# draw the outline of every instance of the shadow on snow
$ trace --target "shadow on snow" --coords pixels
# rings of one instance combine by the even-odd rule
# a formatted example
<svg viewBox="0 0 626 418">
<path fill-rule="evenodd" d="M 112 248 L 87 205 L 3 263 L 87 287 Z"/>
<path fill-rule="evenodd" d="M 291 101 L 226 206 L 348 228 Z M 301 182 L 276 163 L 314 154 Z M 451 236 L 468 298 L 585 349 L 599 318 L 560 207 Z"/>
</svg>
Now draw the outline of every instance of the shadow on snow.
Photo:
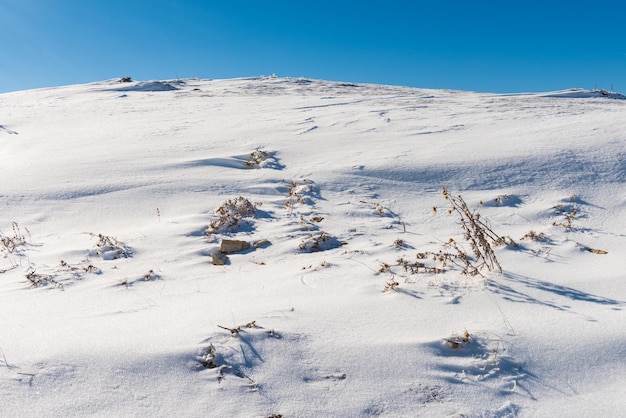
<svg viewBox="0 0 626 418">
<path fill-rule="evenodd" d="M 530 277 L 509 272 L 504 272 L 501 277 L 513 284 L 521 285 L 528 289 L 537 290 L 553 296 L 556 295 L 574 301 L 579 301 L 604 305 L 622 306 L 626 305 L 626 301 L 622 301 L 592 294 L 569 287 L 555 284 L 550 282 L 536 279 Z M 504 299 L 514 302 L 538 304 L 564 311 L 570 309 L 570 306 L 540 299 L 528 293 L 501 282 L 497 282 L 489 279 L 486 283 L 486 288 L 496 294 L 502 295 Z"/>
</svg>

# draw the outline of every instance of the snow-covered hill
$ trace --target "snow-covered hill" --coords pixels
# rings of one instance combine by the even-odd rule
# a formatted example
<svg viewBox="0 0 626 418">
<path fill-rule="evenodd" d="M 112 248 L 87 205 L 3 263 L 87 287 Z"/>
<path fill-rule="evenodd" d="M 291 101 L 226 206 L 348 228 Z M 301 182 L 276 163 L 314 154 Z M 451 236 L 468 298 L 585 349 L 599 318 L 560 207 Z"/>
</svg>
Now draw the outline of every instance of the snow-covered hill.
<svg viewBox="0 0 626 418">
<path fill-rule="evenodd" d="M 499 95 L 269 77 L 247 79 L 122 82 L 118 81 L 0 94 L 0 416 L 212 416 L 219 417 L 490 416 L 620 416 L 626 406 L 623 390 L 626 383 L 626 289 L 623 262 L 626 257 L 626 104 L 622 96 L 578 90 L 537 94 Z M 236 251 L 221 254 L 228 244 Z"/>
</svg>

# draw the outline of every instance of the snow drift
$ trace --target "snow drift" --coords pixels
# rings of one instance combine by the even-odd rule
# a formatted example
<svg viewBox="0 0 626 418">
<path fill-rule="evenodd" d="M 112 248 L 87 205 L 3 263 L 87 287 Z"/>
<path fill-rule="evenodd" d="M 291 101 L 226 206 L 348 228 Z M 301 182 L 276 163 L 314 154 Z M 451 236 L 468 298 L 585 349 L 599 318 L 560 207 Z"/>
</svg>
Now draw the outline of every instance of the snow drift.
<svg viewBox="0 0 626 418">
<path fill-rule="evenodd" d="M 581 90 L 538 94 L 502 95 L 268 77 L 246 79 L 154 81 L 122 83 L 118 81 L 0 94 L 0 383 L 2 416 L 390 416 L 617 416 L 624 410 L 626 289 L 624 282 L 626 187 L 625 103 L 622 96 Z M 477 274 L 463 274 L 463 264 L 480 261 L 460 217 L 441 190 L 467 203 L 466 222 L 476 218 L 503 240 L 487 243 L 503 270 L 481 268 Z M 222 255 L 222 240 L 241 246 Z"/>
</svg>

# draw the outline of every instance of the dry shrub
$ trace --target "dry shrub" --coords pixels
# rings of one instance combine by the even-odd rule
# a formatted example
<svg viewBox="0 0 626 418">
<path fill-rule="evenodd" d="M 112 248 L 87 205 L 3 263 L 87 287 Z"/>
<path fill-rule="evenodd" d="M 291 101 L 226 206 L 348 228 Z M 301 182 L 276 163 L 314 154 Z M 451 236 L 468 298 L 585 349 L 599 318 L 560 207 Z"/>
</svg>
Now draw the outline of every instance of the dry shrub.
<svg viewBox="0 0 626 418">
<path fill-rule="evenodd" d="M 551 208 L 555 214 L 562 217 L 561 221 L 553 221 L 552 226 L 561 226 L 568 230 L 573 229 L 573 222 L 579 213 L 576 203 L 579 199 L 574 193 L 566 200 L 569 200 L 569 203 L 563 203 L 555 205 Z"/>
<path fill-rule="evenodd" d="M 548 239 L 545 234 L 546 233 L 540 232 L 542 233 L 536 233 L 535 231 L 531 230 L 519 239 L 524 240 L 528 240 L 540 242 L 547 241 Z"/>
<path fill-rule="evenodd" d="M 561 226 L 570 231 L 573 227 L 573 222 L 578 212 L 577 208 L 575 207 L 568 208 L 563 205 L 558 205 L 553 208 L 558 216 L 559 214 L 564 218 L 559 222 L 553 220 L 552 226 Z"/>
<path fill-rule="evenodd" d="M 395 291 L 399 284 L 395 279 L 394 277 L 391 277 L 385 284 L 383 291 L 384 293 L 388 292 Z"/>
<path fill-rule="evenodd" d="M 299 247 L 301 250 L 309 252 L 316 252 L 323 251 L 331 249 L 336 248 L 342 245 L 340 241 L 335 237 L 323 231 L 317 231 L 317 232 L 310 234 L 304 239 L 302 241 Z"/>
<path fill-rule="evenodd" d="M 258 149 L 250 153 L 249 159 L 245 163 L 246 166 L 251 168 L 260 167 L 263 165 L 264 161 L 266 161 L 270 156 L 269 152 Z"/>
<path fill-rule="evenodd" d="M 286 207 L 292 210 L 295 206 L 300 204 L 304 205 L 308 203 L 307 195 L 311 193 L 311 186 L 310 182 L 305 179 L 300 182 L 295 181 L 295 180 L 290 183 L 287 193 L 287 200 L 285 204 Z"/>
<path fill-rule="evenodd" d="M 45 286 L 52 283 L 55 287 L 63 288 L 63 286 L 60 282 L 56 280 L 54 275 L 46 274 L 38 274 L 34 269 L 28 271 L 25 277 L 32 287 L 36 287 Z"/>
<path fill-rule="evenodd" d="M 33 266 L 30 266 L 25 276 L 28 283 L 33 287 L 41 287 L 51 285 L 62 290 L 64 289 L 64 285 L 69 285 L 76 281 L 84 279 L 86 274 L 101 274 L 102 272 L 99 268 L 90 263 L 87 258 L 80 263 L 76 264 L 70 264 L 62 259 L 57 267 L 49 268 L 44 268 L 45 273 L 37 272 Z"/>
<path fill-rule="evenodd" d="M 454 349 L 459 349 L 464 347 L 472 342 L 472 337 L 466 329 L 462 335 L 454 335 L 448 338 L 443 338 L 442 341 Z"/>
<path fill-rule="evenodd" d="M 0 253 L 4 253 L 5 255 L 9 255 L 17 253 L 19 249 L 27 244 L 27 241 L 25 236 L 22 232 L 17 222 L 12 222 L 12 232 L 10 235 L 6 235 L 0 232 Z"/>
<path fill-rule="evenodd" d="M 442 194 L 446 200 L 450 203 L 451 207 L 448 211 L 448 214 L 454 214 L 458 215 L 459 223 L 463 232 L 463 237 L 469 244 L 473 254 L 473 258 L 468 257 L 456 241 L 450 238 L 446 246 L 454 251 L 455 257 L 449 257 L 449 261 L 461 261 L 463 265 L 463 274 L 474 275 L 482 275 L 481 270 L 486 269 L 489 271 L 494 271 L 503 272 L 500 264 L 493 250 L 492 245 L 504 245 L 516 246 L 515 242 L 509 238 L 500 236 L 493 231 L 489 226 L 481 217 L 480 213 L 470 210 L 466 202 L 460 195 L 454 196 L 449 194 L 444 187 Z"/>
<path fill-rule="evenodd" d="M 226 232 L 232 232 L 240 227 L 243 219 L 246 218 L 255 217 L 257 213 L 256 209 L 256 205 L 251 202 L 247 199 L 241 196 L 226 201 L 214 212 L 219 217 L 210 223 L 205 233 L 207 235 Z"/>
<path fill-rule="evenodd" d="M 114 237 L 101 234 L 97 234 L 98 240 L 96 244 L 95 254 L 100 256 L 106 260 L 112 260 L 122 258 L 127 258 L 132 257 L 134 251 L 123 242 Z M 95 236 L 95 233 L 90 235 Z"/>
<path fill-rule="evenodd" d="M 24 255 L 26 246 L 28 243 L 26 237 L 16 222 L 11 222 L 12 232 L 7 235 L 3 234 L 0 230 L 0 254 L 3 254 L 10 264 L 10 268 L 6 269 L 0 269 L 0 274 L 12 269 L 17 268 L 21 263 L 18 258 Z M 29 231 L 25 227 L 26 233 L 30 235 Z"/>
</svg>

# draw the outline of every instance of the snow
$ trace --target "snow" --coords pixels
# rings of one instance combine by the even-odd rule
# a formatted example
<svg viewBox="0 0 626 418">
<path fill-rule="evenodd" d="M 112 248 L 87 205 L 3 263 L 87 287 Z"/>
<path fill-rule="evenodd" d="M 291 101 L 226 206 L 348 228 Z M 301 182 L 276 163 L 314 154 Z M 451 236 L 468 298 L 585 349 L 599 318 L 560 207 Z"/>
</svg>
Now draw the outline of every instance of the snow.
<svg viewBox="0 0 626 418">
<path fill-rule="evenodd" d="M 193 79 L 120 83 L 115 81 L 0 94 L 0 378 L 0 416 L 302 416 L 485 416 L 620 416 L 626 404 L 622 392 L 626 381 L 626 288 L 624 284 L 626 185 L 626 103 L 621 95 L 581 90 L 505 95 L 268 77 L 222 80 Z M 471 255 L 459 218 L 441 192 L 444 186 L 452 197 L 459 196 L 499 237 L 510 237 L 517 245 L 491 245 L 501 268 L 465 276 L 460 267 L 431 260 L 433 253 L 457 254 L 448 239 Z M 246 240 L 252 247 L 229 255 L 225 265 L 211 264 L 222 239 Z M 229 225 L 209 228 L 220 220 L 220 206 L 230 221 L 239 209 L 245 214 Z"/>
</svg>

